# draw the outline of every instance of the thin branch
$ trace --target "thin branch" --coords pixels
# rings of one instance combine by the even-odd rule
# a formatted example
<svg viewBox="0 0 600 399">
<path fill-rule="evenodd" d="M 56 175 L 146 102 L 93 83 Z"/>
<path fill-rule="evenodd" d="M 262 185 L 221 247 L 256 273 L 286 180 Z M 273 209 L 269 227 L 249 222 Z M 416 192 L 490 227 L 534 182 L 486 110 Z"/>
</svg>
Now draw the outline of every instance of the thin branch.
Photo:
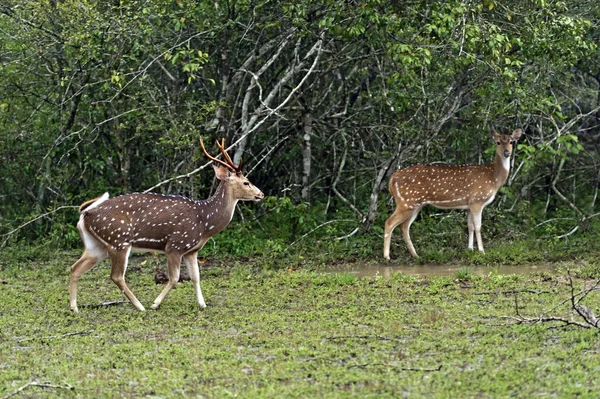
<svg viewBox="0 0 600 399">
<path fill-rule="evenodd" d="M 174 180 L 178 180 L 183 178 L 187 178 L 194 175 L 200 171 L 206 168 L 212 164 L 212 161 L 210 161 L 205 164 L 197 168 L 192 171 L 185 174 L 180 175 L 164 180 L 149 188 L 143 191 L 143 193 L 146 193 L 151 191 L 161 186 Z M 227 150 L 229 150 L 230 146 Z"/>
<path fill-rule="evenodd" d="M 335 238 L 339 241 L 349 238 L 353 236 L 360 230 L 360 226 L 358 226 L 352 231 L 348 234 L 340 237 Z"/>
<path fill-rule="evenodd" d="M 0 245 L 0 248 L 3 248 L 6 244 L 11 235 L 25 227 L 30 224 L 42 218 L 55 213 L 61 210 L 66 209 L 78 209 L 78 206 L 61 206 L 53 210 L 40 215 L 32 219 L 12 230 L 7 233 L 0 235 L 0 237 L 6 237 Z"/>
<path fill-rule="evenodd" d="M 323 39 L 321 38 L 310 50 L 305 57 L 305 59 L 311 56 L 317 50 L 317 55 L 312 65 L 309 70 L 298 85 L 294 87 L 284 101 L 275 108 L 269 111 L 269 113 L 260 121 L 252 126 L 248 131 L 243 134 L 226 149 L 226 152 L 230 150 L 261 126 L 261 125 L 275 113 L 277 113 L 292 97 L 299 88 L 303 85 L 306 80 L 312 73 L 320 57 L 322 50 L 322 43 Z M 143 191 L 144 193 L 149 192 L 171 181 L 189 177 L 208 167 L 211 163 L 210 162 L 188 173 L 164 180 Z M 269 103 L 269 99 L 268 96 L 265 102 Z M 274 91 L 272 93 L 274 96 Z"/>
<path fill-rule="evenodd" d="M 556 237 L 556 239 L 560 239 L 565 238 L 573 234 L 579 229 L 579 225 L 578 225 L 573 228 L 573 229 L 566 233 Z"/>
<path fill-rule="evenodd" d="M 382 336 L 378 335 L 348 335 L 344 336 L 330 336 L 326 337 L 326 339 L 333 340 L 338 340 L 357 339 L 374 339 L 384 341 L 390 341 L 395 340 L 397 339 Z"/>
<path fill-rule="evenodd" d="M 537 324 L 545 322 L 550 322 L 557 321 L 565 324 L 566 325 L 573 325 L 584 328 L 589 329 L 593 327 L 592 325 L 579 322 L 560 317 L 551 316 L 545 317 L 529 318 L 522 316 L 500 316 L 500 318 L 510 319 L 516 321 L 516 324 Z"/>
<path fill-rule="evenodd" d="M 306 233 L 298 239 L 291 243 L 286 249 L 287 252 L 287 250 L 298 242 L 302 240 L 306 237 L 311 234 L 315 231 L 325 226 L 333 223 L 350 222 L 354 222 L 354 220 L 348 219 L 340 219 L 338 220 L 331 220 L 323 223 Z"/>
<path fill-rule="evenodd" d="M 582 221 L 585 220 L 585 216 L 583 212 L 573 203 L 562 194 L 558 189 L 556 185 L 560 177 L 561 172 L 565 162 L 565 158 L 562 158 L 559 164 L 557 172 L 555 177 L 552 181 L 551 186 L 552 189 L 561 200 L 569 205 L 576 213 L 582 217 Z"/>
<path fill-rule="evenodd" d="M 58 385 L 52 384 L 48 382 L 42 382 L 42 383 L 35 381 L 30 381 L 13 392 L 8 394 L 3 397 L 3 399 L 7 399 L 18 394 L 22 392 L 26 389 L 30 387 L 38 387 L 43 388 L 60 389 L 73 390 L 76 388 L 68 384 L 62 385 Z"/>
<path fill-rule="evenodd" d="M 527 317 L 523 316 L 519 313 L 518 300 L 518 295 L 515 295 L 515 308 L 516 316 L 500 316 L 503 318 L 513 320 L 520 324 L 536 324 L 544 322 L 560 322 L 566 325 L 572 325 L 588 329 L 595 328 L 599 328 L 597 317 L 592 313 L 590 309 L 580 303 L 590 292 L 597 290 L 600 285 L 600 279 L 592 286 L 576 293 L 575 290 L 572 277 L 568 272 L 570 292 L 570 297 L 562 301 L 551 309 L 544 312 L 539 317 Z M 545 316 L 567 302 L 571 302 L 571 309 L 585 321 L 581 322 L 557 316 Z"/>
<path fill-rule="evenodd" d="M 338 168 L 337 174 L 331 186 L 331 192 L 332 190 L 339 199 L 343 202 L 361 219 L 361 223 L 365 221 L 365 217 L 359 209 L 358 209 L 337 190 L 337 184 L 340 179 L 342 172 L 346 162 L 347 154 L 347 140 L 343 132 L 341 136 L 344 141 L 344 152 Z"/>
<path fill-rule="evenodd" d="M 41 339 L 39 340 L 60 339 L 72 336 L 81 335 L 85 335 L 89 334 L 92 330 L 84 330 L 82 331 L 68 333 L 61 335 L 53 336 L 37 337 L 29 338 L 17 339 L 16 341 L 19 343 Z"/>
<path fill-rule="evenodd" d="M 443 365 L 441 364 L 434 368 L 424 368 L 402 367 L 398 367 L 391 364 L 385 363 L 367 363 L 365 364 L 348 365 L 348 368 L 364 368 L 370 366 L 381 366 L 389 368 L 396 369 L 403 371 L 410 371 L 429 372 L 440 371 Z"/>
<path fill-rule="evenodd" d="M 0 10 L 0 14 L 3 14 L 35 29 L 38 29 L 51 36 L 58 40 L 60 43 L 64 43 L 65 39 L 60 35 L 46 28 L 40 24 L 36 24 L 17 15 L 13 10 L 8 8 L 8 6 L 3 6 Z"/>
<path fill-rule="evenodd" d="M 252 172 L 270 155 L 273 151 L 279 147 L 279 145 L 289 138 L 289 136 L 285 136 L 274 145 L 258 162 L 254 165 L 252 169 L 245 174 L 247 176 L 251 175 Z"/>
<path fill-rule="evenodd" d="M 516 290 L 494 291 L 486 291 L 473 293 L 473 295 L 483 295 L 498 294 L 502 294 L 509 295 L 507 294 L 526 293 L 541 294 L 548 293 L 552 293 L 552 291 L 541 290 L 527 289 L 524 289 L 520 290 Z"/>
<path fill-rule="evenodd" d="M 119 305 L 125 303 L 129 303 L 129 301 L 122 300 L 119 300 L 115 301 L 108 301 L 102 302 L 98 304 L 83 304 L 78 306 L 83 307 L 81 308 L 85 307 L 93 309 L 98 308 L 112 306 Z"/>
</svg>

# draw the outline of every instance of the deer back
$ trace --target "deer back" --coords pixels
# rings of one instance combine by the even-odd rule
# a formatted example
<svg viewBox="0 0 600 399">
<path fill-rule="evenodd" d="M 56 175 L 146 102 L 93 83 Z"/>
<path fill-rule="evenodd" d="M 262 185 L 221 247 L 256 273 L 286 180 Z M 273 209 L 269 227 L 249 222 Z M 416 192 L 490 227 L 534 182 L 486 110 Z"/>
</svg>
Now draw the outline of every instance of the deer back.
<svg viewBox="0 0 600 399">
<path fill-rule="evenodd" d="M 390 179 L 389 188 L 396 201 L 414 207 L 423 204 L 430 204 L 440 207 L 464 207 L 473 202 L 485 202 L 495 195 L 497 190 L 494 175 L 494 169 L 491 165 L 477 166 L 470 165 L 462 166 L 415 165 L 395 172 Z"/>
</svg>

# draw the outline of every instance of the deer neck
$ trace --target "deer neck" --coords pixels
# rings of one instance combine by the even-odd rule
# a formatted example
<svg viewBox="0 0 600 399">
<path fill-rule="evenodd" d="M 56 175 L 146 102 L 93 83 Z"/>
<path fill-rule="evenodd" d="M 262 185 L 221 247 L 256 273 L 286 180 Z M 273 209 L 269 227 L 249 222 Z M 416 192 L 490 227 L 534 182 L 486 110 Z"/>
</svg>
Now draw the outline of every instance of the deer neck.
<svg viewBox="0 0 600 399">
<path fill-rule="evenodd" d="M 510 157 L 508 158 L 504 157 L 497 153 L 496 152 L 495 158 L 493 164 L 493 178 L 497 189 L 499 189 L 506 181 L 508 177 L 510 169 Z"/>
<path fill-rule="evenodd" d="M 201 222 L 203 225 L 205 231 L 211 236 L 216 234 L 224 229 L 230 222 L 232 220 L 236 205 L 238 200 L 233 198 L 231 189 L 226 183 L 221 182 L 212 196 L 207 199 L 199 202 L 203 209 L 203 217 Z"/>
</svg>

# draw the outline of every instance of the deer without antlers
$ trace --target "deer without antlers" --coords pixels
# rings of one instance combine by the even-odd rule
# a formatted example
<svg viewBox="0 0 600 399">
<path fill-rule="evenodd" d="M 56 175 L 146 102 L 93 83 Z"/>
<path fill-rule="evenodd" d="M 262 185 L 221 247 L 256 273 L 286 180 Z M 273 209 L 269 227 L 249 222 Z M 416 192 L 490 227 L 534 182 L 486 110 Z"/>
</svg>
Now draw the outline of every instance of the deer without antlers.
<svg viewBox="0 0 600 399">
<path fill-rule="evenodd" d="M 392 232 L 396 226 L 400 225 L 404 240 L 412 257 L 418 257 L 410 238 L 409 229 L 421 209 L 428 204 L 444 209 L 468 209 L 468 248 L 473 250 L 473 233 L 475 232 L 479 251 L 484 252 L 481 234 L 481 224 L 483 208 L 492 202 L 498 190 L 506 181 L 509 174 L 510 164 L 510 158 L 514 142 L 518 140 L 522 133 L 520 129 L 513 131 L 511 135 L 499 134 L 492 128 L 492 136 L 497 145 L 495 159 L 491 164 L 485 165 L 448 166 L 416 165 L 397 171 L 391 176 L 388 187 L 396 203 L 396 208 L 392 215 L 385 221 L 384 247 L 383 252 L 384 258 L 389 259 Z"/>
<path fill-rule="evenodd" d="M 108 192 L 98 198 L 86 202 L 80 206 L 80 218 L 77 226 L 85 246 L 84 252 L 80 259 L 72 265 L 70 276 L 70 308 L 77 313 L 77 283 L 82 275 L 108 256 L 112 262 L 111 279 L 139 311 L 146 310 L 126 284 L 124 278 L 131 250 L 165 252 L 167 259 L 169 281 L 151 307 L 155 310 L 178 281 L 182 258 L 186 265 L 196 293 L 198 305 L 204 309 L 206 305 L 200 288 L 197 255 L 209 238 L 219 233 L 230 223 L 238 201 L 260 201 L 264 194 L 241 173 L 241 162 L 236 166 L 225 150 L 223 141 L 217 144 L 225 161 L 214 158 L 206 150 L 200 138 L 201 148 L 207 157 L 218 164 L 213 166 L 216 177 L 220 182 L 213 196 L 205 200 L 198 201 L 179 196 L 144 193 L 129 194 L 109 199 Z"/>
</svg>

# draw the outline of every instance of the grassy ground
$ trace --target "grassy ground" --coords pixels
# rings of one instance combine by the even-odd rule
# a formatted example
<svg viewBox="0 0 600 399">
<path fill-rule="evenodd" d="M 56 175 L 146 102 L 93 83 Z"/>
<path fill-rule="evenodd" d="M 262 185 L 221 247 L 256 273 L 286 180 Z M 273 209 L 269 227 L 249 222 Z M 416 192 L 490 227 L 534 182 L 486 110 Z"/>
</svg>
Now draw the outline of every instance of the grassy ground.
<svg viewBox="0 0 600 399">
<path fill-rule="evenodd" d="M 473 275 L 466 268 L 453 277 L 422 279 L 396 273 L 389 277 L 357 278 L 349 274 L 321 274 L 307 268 L 267 270 L 259 262 L 242 264 L 220 260 L 206 263 L 201 272 L 203 292 L 208 306 L 204 311 L 196 308 L 192 283 L 183 281 L 169 296 L 158 311 L 136 312 L 130 303 L 99 307 L 81 306 L 125 299 L 109 279 L 108 265 L 104 263 L 84 276 L 80 284 L 80 315 L 71 314 L 67 305 L 68 268 L 77 258 L 77 253 L 65 253 L 40 260 L 0 260 L 0 397 L 120 397 L 437 397 L 597 397 L 600 387 L 600 342 L 597 330 L 558 323 L 518 324 L 506 316 L 520 315 L 535 317 L 552 308 L 551 314 L 569 319 L 574 316 L 569 303 L 559 304 L 571 295 L 565 270 L 571 268 L 577 276 L 592 276 L 599 267 L 591 260 L 561 264 L 556 274 L 517 275 Z M 150 305 L 162 288 L 154 283 L 155 259 L 142 263 L 127 271 L 128 284 L 143 304 Z M 597 314 L 599 294 L 594 291 L 583 303 Z M 583 277 L 574 279 L 577 290 L 585 284 Z M 51 385 L 24 387 L 29 382 Z"/>
</svg>

